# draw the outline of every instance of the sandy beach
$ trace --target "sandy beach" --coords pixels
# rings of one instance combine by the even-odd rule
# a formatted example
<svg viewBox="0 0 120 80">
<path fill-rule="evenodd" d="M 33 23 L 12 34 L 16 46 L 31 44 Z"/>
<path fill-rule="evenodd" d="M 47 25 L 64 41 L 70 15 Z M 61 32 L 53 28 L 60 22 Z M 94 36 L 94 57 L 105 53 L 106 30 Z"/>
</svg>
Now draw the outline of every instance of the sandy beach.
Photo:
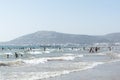
<svg viewBox="0 0 120 80">
<path fill-rule="evenodd" d="M 100 65 L 90 69 L 82 71 L 76 72 L 75 72 L 68 74 L 57 77 L 46 79 L 44 80 L 120 80 L 120 62 L 112 62 L 114 63 L 109 63 Z"/>
</svg>

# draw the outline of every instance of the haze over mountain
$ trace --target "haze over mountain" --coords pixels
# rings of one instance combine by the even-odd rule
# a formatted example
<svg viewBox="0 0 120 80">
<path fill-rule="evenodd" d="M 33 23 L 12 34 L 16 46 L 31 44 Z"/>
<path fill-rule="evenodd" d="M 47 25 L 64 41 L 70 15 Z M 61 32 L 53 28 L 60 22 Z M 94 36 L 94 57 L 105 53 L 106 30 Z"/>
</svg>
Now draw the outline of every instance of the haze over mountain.
<svg viewBox="0 0 120 80">
<path fill-rule="evenodd" d="M 14 45 L 33 45 L 48 44 L 70 44 L 68 43 L 77 44 L 86 44 L 99 43 L 106 42 L 104 43 L 115 42 L 120 42 L 120 33 L 113 33 L 101 36 L 87 35 L 70 34 L 62 33 L 51 31 L 39 31 L 37 32 L 23 36 L 22 36 L 10 41 L 2 43 L 2 44 L 11 45 L 11 44 Z"/>
</svg>

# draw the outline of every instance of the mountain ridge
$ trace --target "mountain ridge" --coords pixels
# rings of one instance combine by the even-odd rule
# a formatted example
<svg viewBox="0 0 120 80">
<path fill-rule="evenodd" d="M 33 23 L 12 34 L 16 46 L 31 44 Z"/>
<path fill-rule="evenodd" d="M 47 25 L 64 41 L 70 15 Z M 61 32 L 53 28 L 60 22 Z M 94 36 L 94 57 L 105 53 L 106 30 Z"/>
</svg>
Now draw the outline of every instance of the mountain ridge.
<svg viewBox="0 0 120 80">
<path fill-rule="evenodd" d="M 7 44 L 12 45 L 10 44 L 15 45 L 33 45 L 48 44 L 70 44 L 68 43 L 75 44 L 89 44 L 96 43 L 100 43 L 107 42 L 105 43 L 114 42 L 120 42 L 120 33 L 112 33 L 104 35 L 99 36 L 89 35 L 82 35 L 76 34 L 62 33 L 54 31 L 37 31 L 37 32 L 25 35 L 12 40 L 7 42 L 2 43 L 2 44 L 6 44 L 7 46 Z"/>
</svg>

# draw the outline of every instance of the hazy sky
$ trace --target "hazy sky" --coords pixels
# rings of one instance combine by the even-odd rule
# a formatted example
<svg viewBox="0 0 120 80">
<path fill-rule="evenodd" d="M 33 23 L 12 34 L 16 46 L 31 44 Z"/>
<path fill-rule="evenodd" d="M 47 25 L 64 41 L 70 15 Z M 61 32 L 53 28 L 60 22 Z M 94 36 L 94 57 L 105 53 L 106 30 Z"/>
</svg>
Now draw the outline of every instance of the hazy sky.
<svg viewBox="0 0 120 80">
<path fill-rule="evenodd" d="M 16 38 L 25 34 L 33 33 L 34 32 L 44 30 L 61 32 L 79 34 L 99 35 L 107 34 L 106 33 L 120 32 L 120 0 L 0 0 L 0 41 L 8 41 L 12 39 Z"/>
</svg>

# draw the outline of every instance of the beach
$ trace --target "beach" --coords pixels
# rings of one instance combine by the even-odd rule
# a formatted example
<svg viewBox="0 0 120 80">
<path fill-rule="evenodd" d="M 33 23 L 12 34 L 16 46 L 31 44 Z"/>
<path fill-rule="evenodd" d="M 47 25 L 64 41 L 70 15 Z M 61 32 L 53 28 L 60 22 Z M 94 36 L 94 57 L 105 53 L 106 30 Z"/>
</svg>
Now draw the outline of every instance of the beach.
<svg viewBox="0 0 120 80">
<path fill-rule="evenodd" d="M 0 80 L 120 80 L 120 0 L 0 0 Z"/>
<path fill-rule="evenodd" d="M 85 50 L 81 48 L 77 48 L 73 49 L 69 48 L 62 48 L 61 50 L 53 48 L 47 48 L 44 52 L 43 48 L 38 48 L 29 50 L 25 49 L 14 49 L 10 50 L 4 49 L 6 50 L 1 51 L 0 58 L 0 80 L 119 80 L 120 78 L 120 47 L 116 47 L 111 51 L 110 52 L 108 48 L 102 48 L 96 52 L 91 51 L 90 53 L 89 51 L 89 46 L 88 49 Z M 9 57 L 5 56 L 8 55 L 9 55 Z M 95 48 L 92 49 L 95 50 Z M 17 53 L 17 58 L 16 56 Z M 22 53 L 22 57 L 21 55 Z"/>
<path fill-rule="evenodd" d="M 114 63 L 109 63 L 100 65 L 90 69 L 76 72 L 73 72 L 69 74 L 64 75 L 57 77 L 46 79 L 43 80 L 120 80 L 120 62 L 112 62 Z"/>
</svg>

